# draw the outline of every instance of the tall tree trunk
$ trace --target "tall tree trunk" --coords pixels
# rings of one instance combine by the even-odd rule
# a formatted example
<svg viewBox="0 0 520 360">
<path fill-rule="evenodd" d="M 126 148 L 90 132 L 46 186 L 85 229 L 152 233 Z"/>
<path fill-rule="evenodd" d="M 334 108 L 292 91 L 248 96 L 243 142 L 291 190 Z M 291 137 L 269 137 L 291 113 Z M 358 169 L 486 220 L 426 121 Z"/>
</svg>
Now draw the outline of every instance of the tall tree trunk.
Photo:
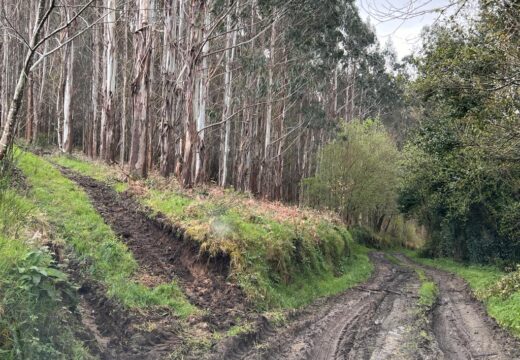
<svg viewBox="0 0 520 360">
<path fill-rule="evenodd" d="M 93 75 L 91 91 L 92 112 L 91 119 L 92 124 L 91 139 L 91 156 L 95 158 L 99 153 L 99 129 L 100 125 L 99 123 L 100 119 L 99 115 L 100 91 L 100 78 L 101 68 L 100 64 L 101 52 L 101 30 L 97 25 L 93 30 L 93 57 L 92 61 Z"/>
<path fill-rule="evenodd" d="M 120 163 L 123 167 L 125 163 L 126 147 L 126 138 L 128 118 L 127 98 L 128 76 L 128 72 L 127 70 L 129 54 L 128 51 L 129 29 L 129 25 L 126 21 L 124 24 L 124 36 L 123 43 L 124 52 L 123 71 L 123 75 L 122 104 L 121 131 L 120 138 L 121 138 L 120 145 Z M 125 17 L 130 18 L 130 13 L 128 8 L 129 4 L 126 2 L 124 2 L 123 9 L 123 13 Z"/>
<path fill-rule="evenodd" d="M 197 126 L 198 144 L 196 157 L 195 174 L 195 181 L 200 182 L 205 178 L 204 163 L 203 164 L 205 157 L 204 130 L 203 130 L 206 125 L 206 110 L 209 91 L 209 64 L 207 56 L 209 52 L 209 41 L 205 38 L 209 35 L 210 23 L 210 9 L 209 0 L 204 5 L 204 25 L 201 34 L 201 41 L 205 41 L 202 50 L 202 61 L 201 65 L 202 69 L 202 75 L 199 81 L 199 95 L 198 97 L 199 101 L 197 121 Z"/>
<path fill-rule="evenodd" d="M 222 114 L 222 118 L 224 129 L 223 133 L 224 133 L 222 148 L 222 158 L 221 169 L 220 186 L 227 186 L 228 163 L 230 150 L 231 124 L 231 120 L 230 120 L 232 104 L 231 105 L 232 97 L 232 71 L 231 67 L 234 59 L 235 50 L 234 48 L 236 40 L 236 31 L 232 27 L 232 12 L 230 11 L 227 16 L 226 23 L 226 39 L 224 85 L 224 104 Z M 232 6 L 231 1 L 228 1 L 228 6 Z"/>
<path fill-rule="evenodd" d="M 26 118 L 25 133 L 25 137 L 26 141 L 30 143 L 32 141 L 33 131 L 33 125 L 34 117 L 33 119 L 34 111 L 34 95 L 33 74 L 29 74 L 27 84 L 27 101 Z"/>
<path fill-rule="evenodd" d="M 276 31 L 276 21 L 272 23 L 269 51 L 268 77 L 267 96 L 266 114 L 265 125 L 264 154 L 262 162 L 260 179 L 261 183 L 259 187 L 261 191 L 264 195 L 269 192 L 269 187 L 271 167 L 271 159 L 270 161 L 271 153 L 271 134 L 272 124 L 273 102 L 274 74 L 275 59 Z"/>
<path fill-rule="evenodd" d="M 64 113 L 63 122 L 63 152 L 72 153 L 73 137 L 73 120 L 72 109 L 73 87 L 74 58 L 74 42 L 71 42 L 67 47 L 66 51 L 65 64 L 66 74 L 63 101 L 63 115 Z"/>
<path fill-rule="evenodd" d="M 132 85 L 132 97 L 133 117 L 130 158 L 130 171 L 134 176 L 143 177 L 147 176 L 147 146 L 149 126 L 148 122 L 149 118 L 148 110 L 149 92 L 150 59 L 151 49 L 151 35 L 149 19 L 150 4 L 149 0 L 136 0 L 136 4 L 138 8 L 138 15 L 135 33 L 135 38 L 134 79 Z"/>
<path fill-rule="evenodd" d="M 105 6 L 108 12 L 104 28 L 104 48 L 103 97 L 103 105 L 101 117 L 100 142 L 100 157 L 106 161 L 111 162 L 115 159 L 114 146 L 114 138 L 115 117 L 114 100 L 116 88 L 116 78 L 117 68 L 115 31 L 116 29 L 116 0 L 105 0 Z"/>
<path fill-rule="evenodd" d="M 27 79 L 27 75 L 30 71 L 31 64 L 36 51 L 36 45 L 40 37 L 44 25 L 48 17 L 45 11 L 46 0 L 39 0 L 38 6 L 38 10 L 35 23 L 29 43 L 29 48 L 26 53 L 24 62 L 18 78 L 7 116 L 3 126 L 2 136 L 0 138 L 0 161 L 3 160 L 8 151 L 16 124 L 17 116 L 20 108 Z M 53 0 L 51 0 L 50 5 L 51 9 L 55 6 Z"/>
<path fill-rule="evenodd" d="M 164 176 L 168 176 L 173 171 L 172 164 L 173 158 L 172 134 L 175 116 L 176 94 L 176 44 L 177 36 L 176 32 L 177 12 L 177 4 L 178 0 L 165 0 L 164 7 L 164 31 L 163 38 L 164 46 L 162 70 L 163 74 L 163 87 L 162 91 L 164 100 L 160 128 L 160 173 Z"/>
</svg>

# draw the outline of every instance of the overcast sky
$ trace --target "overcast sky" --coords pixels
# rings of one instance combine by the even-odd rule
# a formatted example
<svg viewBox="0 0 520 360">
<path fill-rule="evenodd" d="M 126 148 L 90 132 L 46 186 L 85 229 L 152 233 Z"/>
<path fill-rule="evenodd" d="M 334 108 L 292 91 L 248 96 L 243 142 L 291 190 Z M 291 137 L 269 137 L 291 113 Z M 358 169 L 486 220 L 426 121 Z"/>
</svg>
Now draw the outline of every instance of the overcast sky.
<svg viewBox="0 0 520 360">
<path fill-rule="evenodd" d="M 446 6 L 450 0 L 356 0 L 362 19 L 365 20 L 370 19 L 370 23 L 374 26 L 381 45 L 384 45 L 391 38 L 399 59 L 410 54 L 420 46 L 420 34 L 423 27 L 433 24 L 438 18 L 440 14 L 429 12 L 433 9 Z M 411 12 L 420 15 L 407 19 L 392 19 L 389 9 L 393 7 L 395 9 L 411 9 Z"/>
</svg>

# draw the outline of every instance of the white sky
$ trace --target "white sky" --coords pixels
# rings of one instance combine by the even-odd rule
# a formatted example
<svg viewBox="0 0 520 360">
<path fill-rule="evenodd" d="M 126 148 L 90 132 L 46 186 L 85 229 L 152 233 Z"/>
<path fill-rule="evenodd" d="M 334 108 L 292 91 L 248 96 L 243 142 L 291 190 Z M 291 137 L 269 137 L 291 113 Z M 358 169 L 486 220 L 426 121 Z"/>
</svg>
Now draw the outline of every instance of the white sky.
<svg viewBox="0 0 520 360">
<path fill-rule="evenodd" d="M 391 38 L 399 59 L 412 53 L 414 49 L 420 48 L 420 35 L 421 31 L 424 26 L 432 25 L 439 17 L 439 13 L 431 12 L 434 9 L 444 7 L 451 2 L 449 0 L 355 0 L 360 11 L 360 15 L 363 20 L 369 19 L 370 23 L 375 27 L 377 36 L 382 46 Z M 406 19 L 396 19 L 391 9 L 398 9 L 409 13 L 413 13 L 417 15 Z"/>
</svg>

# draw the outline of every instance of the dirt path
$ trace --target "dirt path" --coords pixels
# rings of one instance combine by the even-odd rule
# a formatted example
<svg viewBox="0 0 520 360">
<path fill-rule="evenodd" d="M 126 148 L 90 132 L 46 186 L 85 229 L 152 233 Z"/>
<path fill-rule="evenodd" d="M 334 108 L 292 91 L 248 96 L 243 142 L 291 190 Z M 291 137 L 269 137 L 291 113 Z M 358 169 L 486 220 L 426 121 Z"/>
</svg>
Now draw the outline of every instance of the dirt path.
<svg viewBox="0 0 520 360">
<path fill-rule="evenodd" d="M 274 330 L 266 321 L 259 323 L 261 331 L 244 338 L 221 343 L 216 351 L 208 355 L 215 359 L 301 359 L 324 360 L 338 359 L 403 360 L 422 359 L 429 360 L 440 359 L 469 360 L 484 359 L 499 360 L 520 359 L 520 345 L 488 318 L 481 304 L 473 298 L 465 282 L 449 273 L 419 265 L 402 255 L 396 255 L 397 261 L 391 261 L 383 253 L 375 252 L 371 256 L 376 271 L 368 282 L 334 297 L 318 301 L 304 310 L 286 327 Z M 151 287 L 175 279 L 180 284 L 192 303 L 208 311 L 204 318 L 196 320 L 206 322 L 215 329 L 227 329 L 237 316 L 248 317 L 248 309 L 240 289 L 226 282 L 227 266 L 226 259 L 209 260 L 200 257 L 191 240 L 183 241 L 183 233 L 159 217 L 153 219 L 146 215 L 131 196 L 119 194 L 104 184 L 66 169 L 62 169 L 63 173 L 84 188 L 97 211 L 129 247 L 140 266 L 138 280 Z M 142 318 L 127 315 L 117 306 L 103 296 L 103 289 L 88 283 L 83 285 L 84 321 L 109 359 L 158 359 L 172 351 L 181 341 L 173 329 L 143 338 L 143 334 L 132 330 L 132 325 L 151 321 L 174 323 L 174 318 L 158 314 Z M 415 270 L 420 267 L 439 285 L 439 301 L 431 312 L 418 306 L 418 290 L 421 285 Z"/>
<path fill-rule="evenodd" d="M 340 295 L 327 300 L 323 300 L 311 306 L 291 325 L 270 335 L 262 342 L 249 349 L 230 350 L 218 356 L 228 359 L 311 359 L 315 360 L 346 359 L 415 359 L 419 357 L 425 359 L 439 359 L 440 352 L 435 341 L 422 341 L 426 339 L 434 339 L 432 332 L 420 335 L 418 329 L 416 302 L 419 281 L 412 268 L 397 266 L 386 259 L 383 253 L 373 253 L 372 259 L 376 267 L 375 273 L 369 281 L 362 286 L 351 289 Z"/>
<path fill-rule="evenodd" d="M 401 263 L 391 262 L 381 253 L 374 253 L 371 257 L 377 269 L 369 282 L 333 298 L 319 302 L 309 308 L 293 323 L 279 331 L 272 331 L 261 341 L 249 347 L 244 345 L 230 349 L 214 358 L 239 359 L 307 359 L 311 360 L 358 359 L 380 360 L 387 359 L 436 359 L 470 360 L 484 359 L 503 360 L 520 359 L 518 342 L 501 330 L 487 316 L 481 304 L 472 298 L 468 289 L 462 280 L 439 270 L 425 268 L 426 274 L 439 285 L 440 299 L 431 312 L 418 306 L 418 291 L 420 284 L 415 269 L 421 267 L 400 254 L 396 257 Z"/>
</svg>

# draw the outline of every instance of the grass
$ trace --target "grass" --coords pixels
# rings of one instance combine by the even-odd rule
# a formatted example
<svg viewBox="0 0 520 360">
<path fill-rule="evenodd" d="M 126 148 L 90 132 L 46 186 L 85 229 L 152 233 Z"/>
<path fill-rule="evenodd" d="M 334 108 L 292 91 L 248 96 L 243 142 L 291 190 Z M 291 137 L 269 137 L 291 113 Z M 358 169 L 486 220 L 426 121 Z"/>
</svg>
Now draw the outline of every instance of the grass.
<svg viewBox="0 0 520 360">
<path fill-rule="evenodd" d="M 67 244 L 71 245 L 78 257 L 88 265 L 88 275 L 106 284 L 109 296 L 117 298 L 124 305 L 130 308 L 146 308 L 155 306 L 168 307 L 180 316 L 187 316 L 195 311 L 186 299 L 176 283 L 162 284 L 154 288 L 149 288 L 137 282 L 133 279 L 138 267 L 136 262 L 129 250 L 116 236 L 90 203 L 87 195 L 46 161 L 34 155 L 27 153 L 22 153 L 19 159 L 19 166 L 26 176 L 31 188 L 30 199 L 47 217 L 59 237 L 65 240 Z"/>
<path fill-rule="evenodd" d="M 50 161 L 54 163 L 86 175 L 100 181 L 102 181 L 112 186 L 117 192 L 123 192 L 127 190 L 128 186 L 127 182 L 120 181 L 119 173 L 112 168 L 101 162 L 91 162 L 81 161 L 74 157 L 62 154 L 50 156 Z"/>
<path fill-rule="evenodd" d="M 0 358 L 8 360 L 13 359 L 93 359 L 81 341 L 75 338 L 75 330 L 78 325 L 72 312 L 75 306 L 74 290 L 69 283 L 65 274 L 59 270 L 48 251 L 43 247 L 39 237 L 45 230 L 39 215 L 31 201 L 11 186 L 11 177 L 5 174 L 0 179 Z"/>
<path fill-rule="evenodd" d="M 128 188 L 142 204 L 157 213 L 162 213 L 173 223 L 183 228 L 191 240 L 197 242 L 201 250 L 211 255 L 226 254 L 231 260 L 231 280 L 239 283 L 250 299 L 262 310 L 281 308 L 293 308 L 305 305 L 319 297 L 335 294 L 367 279 L 372 271 L 366 248 L 355 244 L 349 232 L 336 217 L 329 213 L 312 211 L 253 199 L 247 194 L 215 188 L 199 188 L 188 191 L 179 188 L 175 182 L 153 176 L 144 182 L 132 181 Z M 54 162 L 105 182 L 115 178 L 113 169 L 69 157 L 52 157 Z"/>
<path fill-rule="evenodd" d="M 427 309 L 431 309 L 436 301 L 438 294 L 438 290 L 437 285 L 426 276 L 425 272 L 421 269 L 415 269 L 418 275 L 421 285 L 419 289 L 419 300 L 418 302 L 419 306 Z"/>
<path fill-rule="evenodd" d="M 404 250 L 407 255 L 422 264 L 427 265 L 453 273 L 463 278 L 469 285 L 476 297 L 485 304 L 488 312 L 498 323 L 498 324 L 512 332 L 515 336 L 520 337 L 520 291 L 515 291 L 503 296 L 496 295 L 489 292 L 506 274 L 504 272 L 493 266 L 473 265 L 463 264 L 450 259 L 442 258 L 432 259 L 422 258 L 418 256 L 417 252 Z"/>
</svg>

